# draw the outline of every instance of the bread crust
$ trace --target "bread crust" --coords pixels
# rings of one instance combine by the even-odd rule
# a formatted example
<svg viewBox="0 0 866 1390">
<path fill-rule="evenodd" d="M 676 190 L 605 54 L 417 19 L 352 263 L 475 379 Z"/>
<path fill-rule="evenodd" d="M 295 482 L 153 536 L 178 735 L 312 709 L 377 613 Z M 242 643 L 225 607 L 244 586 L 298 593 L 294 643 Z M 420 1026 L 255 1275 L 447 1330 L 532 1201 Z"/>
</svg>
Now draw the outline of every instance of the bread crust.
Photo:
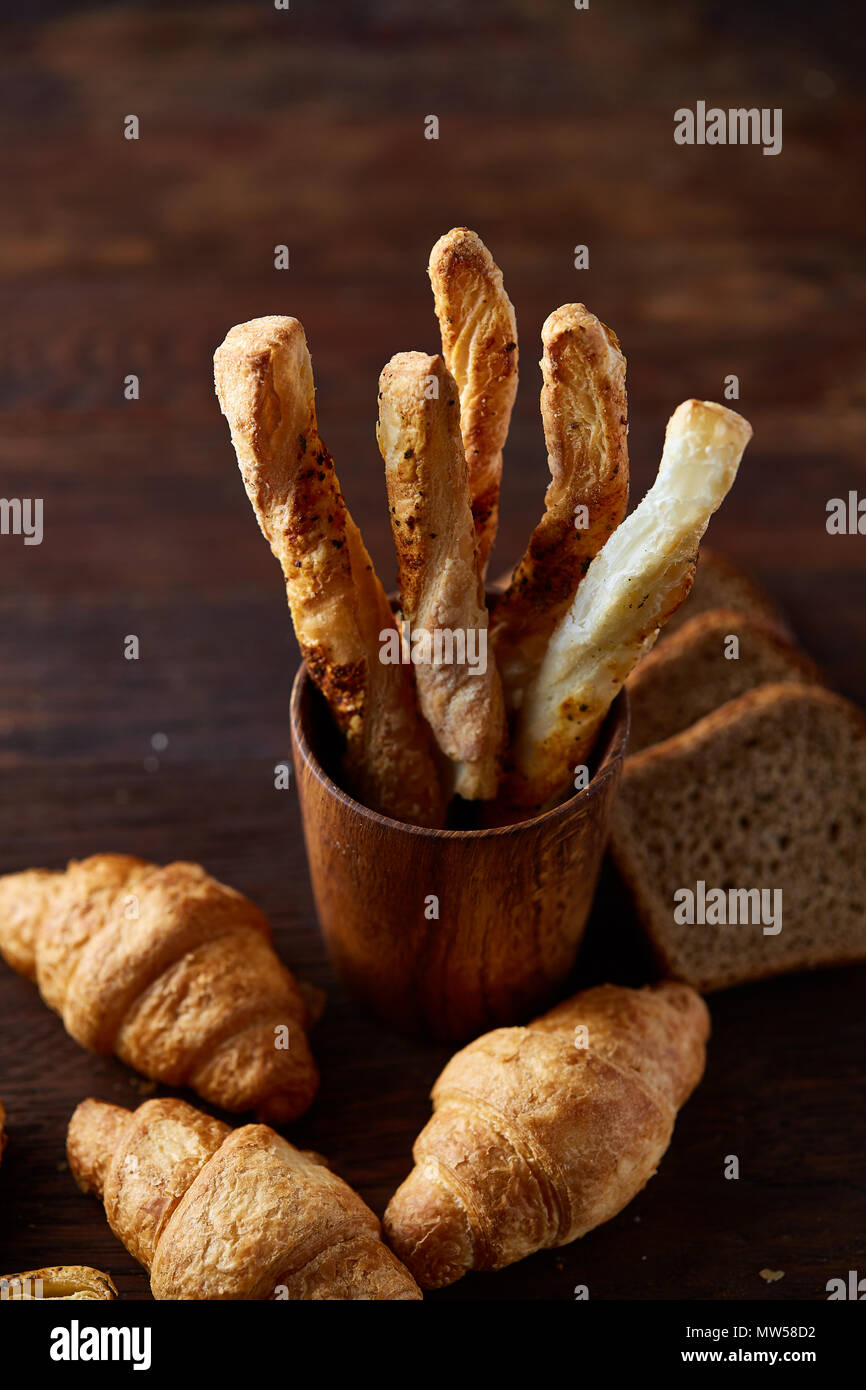
<svg viewBox="0 0 866 1390">
<path fill-rule="evenodd" d="M 709 1020 L 703 1001 L 686 986 L 667 983 L 639 991 L 608 985 L 583 992 L 523 1028 L 494 1029 L 457 1053 L 444 1068 L 433 1089 L 434 1114 L 412 1148 L 415 1168 L 389 1203 L 384 1220 L 387 1238 L 423 1288 L 452 1284 L 470 1269 L 499 1269 L 540 1249 L 567 1244 L 618 1213 L 648 1181 L 669 1144 L 676 1112 L 702 1077 Z"/>
<path fill-rule="evenodd" d="M 101 1195 L 111 1229 L 150 1273 L 152 1292 L 157 1300 L 420 1300 L 421 1294 L 408 1272 L 380 1240 L 378 1220 L 361 1199 L 315 1155 L 298 1150 L 266 1125 L 247 1125 L 235 1131 L 181 1101 L 167 1098 L 147 1102 L 133 1112 L 88 1099 L 77 1108 L 70 1122 L 67 1145 L 70 1168 L 81 1189 Z"/>
<path fill-rule="evenodd" d="M 642 824 L 632 825 L 628 809 L 630 786 L 649 785 L 665 786 L 672 769 L 682 768 L 687 778 L 699 767 L 707 777 L 708 760 L 714 747 L 726 751 L 726 757 L 734 760 L 746 741 L 759 739 L 761 722 L 766 719 L 783 732 L 784 758 L 792 756 L 791 740 L 798 712 L 807 728 L 805 736 L 811 743 L 819 712 L 834 712 L 860 749 L 866 770 L 866 717 L 857 706 L 822 686 L 799 686 L 784 682 L 760 686 L 722 705 L 681 732 L 644 749 L 626 760 L 618 803 L 614 811 L 610 849 L 617 868 L 628 888 L 661 974 L 685 980 L 703 993 L 770 978 L 786 972 L 858 963 L 866 959 L 866 930 L 857 945 L 829 946 L 819 923 L 815 923 L 815 941 L 810 949 L 786 950 L 784 928 L 778 939 L 782 950 L 765 950 L 758 961 L 753 957 L 722 968 L 707 961 L 702 968 L 687 961 L 669 928 L 673 905 L 661 897 L 657 867 L 650 875 L 642 856 L 635 853 L 632 842 L 643 833 Z M 846 789 L 837 785 L 832 789 L 841 809 L 845 805 Z M 823 821 L 825 812 L 820 802 L 817 817 Z M 786 834 L 784 827 L 775 827 L 779 834 Z M 802 860 L 802 847 L 794 853 Z"/>
<path fill-rule="evenodd" d="M 459 429 L 457 390 L 441 356 L 410 352 L 394 356 L 380 374 L 377 438 L 384 462 L 392 528 L 397 553 L 401 611 L 413 629 L 431 633 L 476 634 L 476 655 L 487 638 L 488 616 L 478 564 L 477 545 L 470 505 L 466 462 Z M 496 795 L 505 728 L 501 682 L 491 653 L 487 654 L 486 671 L 465 661 L 424 661 L 414 667 L 420 707 L 450 768 L 453 791 L 467 799 L 490 799 Z"/>
<path fill-rule="evenodd" d="M 0 951 L 12 966 L 36 981 L 46 1003 L 60 1014 L 70 1035 L 83 1046 L 101 1053 L 113 1052 L 137 1071 L 170 1085 L 187 1085 L 211 1102 L 231 1111 L 251 1110 L 281 1123 L 308 1109 L 319 1082 L 306 1034 L 306 1006 L 295 980 L 274 953 L 268 921 L 250 901 L 194 864 L 176 863 L 161 867 L 127 855 L 105 854 L 71 862 L 65 873 L 33 871 L 0 877 Z M 287 1029 L 288 1047 L 276 1046 L 280 1029 Z"/>
<path fill-rule="evenodd" d="M 492 635 L 509 711 L 520 707 L 529 681 L 539 665 L 554 627 L 571 601 L 588 566 L 627 513 L 629 486 L 627 431 L 626 363 L 615 335 L 580 303 L 563 305 L 549 316 L 542 328 L 543 342 L 541 408 L 551 478 L 545 497 L 545 511 L 492 617 Z M 585 517 L 576 515 L 578 507 L 586 508 L 587 526 L 576 525 Z"/>
<path fill-rule="evenodd" d="M 373 810 L 410 823 L 433 826 L 443 824 L 444 810 L 429 740 L 417 710 L 411 678 L 403 666 L 384 666 L 379 659 L 379 633 L 395 621 L 359 532 L 346 507 L 332 459 L 319 436 L 312 367 L 302 324 L 292 317 L 270 316 L 233 327 L 214 355 L 215 386 L 222 410 L 227 418 L 244 485 L 262 531 L 282 569 L 294 629 L 309 673 L 327 700 L 336 723 L 346 740 L 344 766 L 352 791 Z"/>
<path fill-rule="evenodd" d="M 478 544 L 478 567 L 483 580 L 497 531 L 502 458 L 518 383 L 518 344 L 515 312 L 504 288 L 502 273 L 485 245 L 474 231 L 463 227 L 451 229 L 433 246 L 428 267 L 445 363 L 459 390 L 461 434 L 468 468 L 470 497 Z"/>
<path fill-rule="evenodd" d="M 693 705 L 704 696 L 701 687 L 695 688 L 694 662 L 709 650 L 721 665 L 726 675 L 747 680 L 750 674 L 759 676 L 751 681 L 751 686 L 785 681 L 808 685 L 825 683 L 817 664 L 772 621 L 729 608 L 713 608 L 697 613 L 645 656 L 627 679 L 631 713 L 629 756 L 680 731 L 686 724 L 677 722 L 676 698 Z M 743 643 L 738 659 L 726 660 L 724 645 L 728 635 L 736 635 Z M 716 705 L 745 692 L 745 684 L 724 699 L 705 704 L 687 723 L 705 715 Z M 753 659 L 772 675 L 755 672 Z"/>
<path fill-rule="evenodd" d="M 687 595 L 692 582 L 698 548 L 710 518 L 731 487 L 752 428 L 743 418 L 717 404 L 692 400 L 680 405 L 668 423 L 662 460 L 654 486 L 593 560 L 573 600 L 553 631 L 541 665 L 528 688 L 516 721 L 504 801 L 520 806 L 539 807 L 557 797 L 572 780 L 574 766 L 585 764 L 611 702 L 640 658 L 652 647 L 662 626 Z"/>
<path fill-rule="evenodd" d="M 112 1301 L 117 1297 L 117 1291 L 109 1275 L 90 1267 L 74 1266 L 53 1266 L 0 1277 L 3 1299 L 13 1301 Z"/>
</svg>

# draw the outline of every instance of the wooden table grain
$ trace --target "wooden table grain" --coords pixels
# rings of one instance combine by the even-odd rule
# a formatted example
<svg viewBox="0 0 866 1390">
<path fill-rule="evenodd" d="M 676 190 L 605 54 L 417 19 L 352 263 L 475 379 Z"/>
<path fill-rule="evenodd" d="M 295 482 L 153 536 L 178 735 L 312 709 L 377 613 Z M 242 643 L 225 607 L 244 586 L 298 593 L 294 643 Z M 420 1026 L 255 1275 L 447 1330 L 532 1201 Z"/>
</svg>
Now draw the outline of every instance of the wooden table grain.
<svg viewBox="0 0 866 1390">
<path fill-rule="evenodd" d="M 827 500 L 866 489 L 862 186 L 856 180 L 865 106 L 844 6 L 620 2 L 577 11 L 564 0 L 294 3 L 286 13 L 264 4 L 47 4 L 4 24 L 2 50 L 4 205 L 0 230 L 0 492 L 44 501 L 43 543 L 0 535 L 0 870 L 55 865 L 100 849 L 198 860 L 267 910 L 284 960 L 329 994 L 314 1042 L 323 1077 L 319 1100 L 290 1137 L 326 1153 L 379 1213 L 404 1173 L 445 1049 L 396 1039 L 347 1000 L 332 979 L 316 927 L 293 789 L 275 790 L 273 766 L 289 756 L 288 697 L 297 657 L 277 569 L 251 517 L 212 391 L 210 355 L 233 322 L 268 312 L 293 312 L 306 324 L 317 375 L 321 427 L 385 584 L 395 573 L 373 426 L 377 372 L 395 350 L 436 345 L 425 259 L 435 238 L 454 223 L 476 226 L 502 265 L 521 331 L 521 385 L 507 457 L 495 571 L 514 561 L 541 506 L 547 471 L 537 410 L 539 326 L 557 303 L 581 298 L 618 332 L 628 359 L 634 496 L 652 481 L 666 417 L 686 395 L 720 399 L 731 374 L 756 433 L 734 492 L 711 527 L 712 544 L 746 565 L 785 607 L 798 634 L 840 691 L 866 704 L 866 537 L 826 534 Z M 713 996 L 708 1076 L 684 1110 L 658 1176 L 618 1218 L 568 1249 L 544 1253 L 497 1275 L 473 1275 L 434 1299 L 570 1300 L 582 1284 L 594 1299 L 823 1299 L 827 1279 L 865 1268 L 863 969 L 793 977 Z M 149 1298 L 146 1278 L 66 1172 L 63 1141 L 70 1111 L 86 1095 L 135 1106 L 143 1084 L 120 1064 L 79 1050 L 25 980 L 0 968 L 0 1086 L 10 1139 L 0 1172 L 0 1273 L 66 1261 L 110 1270 L 124 1298 Z M 648 973 L 628 899 L 607 867 L 574 981 L 639 983 Z M 784 151 L 675 146 L 672 112 L 696 101 L 783 109 Z M 740 1158 L 740 1180 L 723 1179 L 727 1155 Z M 589 270 L 574 269 L 574 246 L 589 247 Z M 139 140 L 123 139 L 127 115 L 139 116 Z M 289 247 L 289 270 L 274 269 L 276 245 Z M 427 115 L 439 116 L 439 140 L 424 139 Z M 136 635 L 140 659 L 124 659 L 126 638 Z M 140 398 L 125 400 L 124 380 L 135 375 Z"/>
</svg>

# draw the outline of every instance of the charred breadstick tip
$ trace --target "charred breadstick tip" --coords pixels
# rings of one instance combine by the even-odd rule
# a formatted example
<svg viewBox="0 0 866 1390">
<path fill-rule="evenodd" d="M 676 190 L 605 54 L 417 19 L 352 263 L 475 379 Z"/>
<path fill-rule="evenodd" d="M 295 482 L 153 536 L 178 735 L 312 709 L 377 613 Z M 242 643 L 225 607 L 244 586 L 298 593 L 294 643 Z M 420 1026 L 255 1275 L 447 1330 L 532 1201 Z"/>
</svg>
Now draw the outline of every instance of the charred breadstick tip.
<svg viewBox="0 0 866 1390">
<path fill-rule="evenodd" d="M 379 1220 L 355 1192 L 323 1163 L 321 1156 L 297 1149 L 266 1124 L 245 1125 L 235 1130 L 178 1099 L 167 1097 L 146 1102 L 132 1112 L 90 1101 L 76 1111 L 69 1126 L 68 1153 L 73 1176 L 83 1187 L 94 1170 L 103 1173 L 101 1193 L 111 1230 L 151 1275 L 151 1291 L 157 1300 L 237 1301 L 308 1300 L 420 1300 L 421 1294 L 413 1279 L 381 1240 Z M 105 1140 L 116 1127 L 119 1131 L 110 1151 Z M 107 1122 L 104 1110 L 116 1111 Z"/>
<path fill-rule="evenodd" d="M 14 1275 L 0 1276 L 0 1299 L 12 1301 L 112 1301 L 117 1297 L 117 1291 L 109 1275 L 93 1268 L 78 1266 L 55 1266 L 28 1271 Z"/>
</svg>

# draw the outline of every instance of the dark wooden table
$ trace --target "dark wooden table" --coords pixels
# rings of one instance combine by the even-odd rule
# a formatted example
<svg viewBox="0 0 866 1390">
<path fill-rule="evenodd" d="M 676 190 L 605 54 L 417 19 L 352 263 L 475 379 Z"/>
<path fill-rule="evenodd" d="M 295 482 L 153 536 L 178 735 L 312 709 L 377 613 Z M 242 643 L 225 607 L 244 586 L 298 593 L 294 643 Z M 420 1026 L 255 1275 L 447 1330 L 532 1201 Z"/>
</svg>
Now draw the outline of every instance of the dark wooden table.
<svg viewBox="0 0 866 1390">
<path fill-rule="evenodd" d="M 425 259 L 436 236 L 455 223 L 476 226 L 502 265 L 521 325 L 522 383 L 506 464 L 498 568 L 515 559 L 540 508 L 547 471 L 537 411 L 539 325 L 557 303 L 581 298 L 617 329 L 628 357 L 634 496 L 652 480 L 666 417 L 684 396 L 719 398 L 731 372 L 756 434 L 734 492 L 710 530 L 713 544 L 748 566 L 785 606 L 800 637 L 845 695 L 866 704 L 866 538 L 825 533 L 827 499 L 866 488 L 862 191 L 856 181 L 864 108 L 848 7 L 619 1 L 576 12 L 566 0 L 293 3 L 288 14 L 258 4 L 39 5 L 35 22 L 7 21 L 2 36 L 4 207 L 0 237 L 3 333 L 0 435 L 3 496 L 44 498 L 44 543 L 0 536 L 2 866 L 6 871 L 108 849 L 199 860 L 268 911 L 285 961 L 328 991 L 328 1008 L 314 1038 L 323 1079 L 317 1104 L 290 1137 L 324 1152 L 379 1212 L 405 1171 L 445 1050 L 396 1040 L 358 1011 L 333 983 L 316 929 L 293 791 L 274 790 L 273 766 L 288 756 L 287 703 L 296 657 L 278 572 L 250 515 L 211 386 L 211 352 L 232 323 L 266 312 L 293 312 L 305 322 L 317 372 L 321 426 L 383 579 L 394 576 L 374 431 L 376 373 L 393 351 L 436 344 Z M 683 1112 L 658 1176 L 622 1215 L 569 1249 L 539 1255 L 498 1275 L 468 1277 L 443 1299 L 570 1299 L 581 1282 L 595 1299 L 823 1299 L 827 1279 L 865 1268 L 863 970 L 784 979 L 715 996 L 707 1079 Z M 111 1236 L 97 1202 L 79 1195 L 63 1163 L 66 1121 L 85 1095 L 134 1106 L 141 1083 L 118 1063 L 83 1053 L 26 982 L 0 968 L 0 1087 L 11 1137 L 0 1175 L 0 1273 L 65 1261 L 109 1269 L 124 1297 L 149 1297 L 145 1274 Z M 673 109 L 699 101 L 784 109 L 784 152 L 674 145 Z M 630 908 L 608 869 L 574 982 L 645 977 Z M 274 245 L 290 247 L 290 270 L 273 269 Z M 573 269 L 575 245 L 589 245 L 590 270 Z M 424 140 L 425 115 L 439 115 L 440 140 Z M 126 115 L 140 117 L 139 141 L 122 138 Z M 740 1157 L 740 1181 L 723 1179 L 728 1154 Z M 124 400 L 126 375 L 140 377 L 140 400 Z M 124 638 L 139 636 L 140 660 L 124 660 Z"/>
</svg>

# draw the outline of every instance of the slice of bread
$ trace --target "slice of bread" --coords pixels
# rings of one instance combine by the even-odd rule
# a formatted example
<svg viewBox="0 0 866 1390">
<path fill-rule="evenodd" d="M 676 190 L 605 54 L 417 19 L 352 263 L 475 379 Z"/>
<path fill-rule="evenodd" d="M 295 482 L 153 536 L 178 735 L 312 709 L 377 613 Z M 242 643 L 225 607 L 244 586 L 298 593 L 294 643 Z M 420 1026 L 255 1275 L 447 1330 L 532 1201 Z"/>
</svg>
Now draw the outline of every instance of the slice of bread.
<svg viewBox="0 0 866 1390">
<path fill-rule="evenodd" d="M 866 960 L 866 718 L 856 706 L 824 688 L 776 684 L 759 687 L 724 705 L 680 733 L 627 759 L 614 812 L 611 849 L 663 971 L 705 992 L 786 972 Z M 729 918 L 737 889 L 736 916 L 745 916 L 744 892 L 766 889 L 764 917 L 755 924 L 700 924 L 700 902 L 713 890 L 722 890 Z M 695 897 L 695 923 L 684 920 L 690 892 Z M 781 891 L 781 930 L 776 931 L 776 891 Z"/>
<path fill-rule="evenodd" d="M 700 613 L 715 608 L 733 609 L 772 624 L 785 634 L 791 637 L 791 630 L 786 618 L 774 601 L 734 564 L 711 549 L 701 546 L 693 587 L 687 598 L 666 624 L 659 641 L 665 641 L 684 624 Z"/>
<path fill-rule="evenodd" d="M 722 704 L 759 685 L 786 681 L 801 685 L 824 684 L 821 672 L 811 659 L 763 617 L 751 616 L 731 608 L 705 610 L 689 620 L 667 641 L 653 648 L 627 680 L 631 712 L 631 726 L 627 752 L 631 755 L 652 744 L 671 737 Z M 725 654 L 732 649 L 730 638 L 738 638 L 738 657 Z"/>
</svg>

